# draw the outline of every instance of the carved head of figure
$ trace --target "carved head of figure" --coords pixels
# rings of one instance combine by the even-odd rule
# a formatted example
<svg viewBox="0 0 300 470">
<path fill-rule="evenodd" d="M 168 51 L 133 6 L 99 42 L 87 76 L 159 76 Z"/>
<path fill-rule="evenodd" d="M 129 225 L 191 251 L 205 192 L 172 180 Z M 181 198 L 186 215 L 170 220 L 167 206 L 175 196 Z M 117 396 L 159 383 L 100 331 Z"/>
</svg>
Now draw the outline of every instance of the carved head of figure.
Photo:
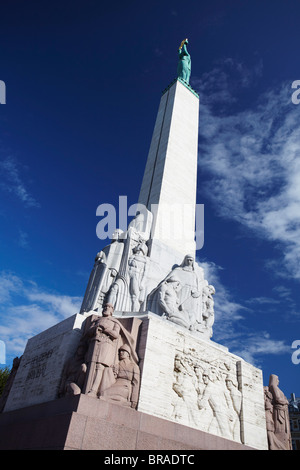
<svg viewBox="0 0 300 470">
<path fill-rule="evenodd" d="M 129 345 L 125 344 L 123 344 L 119 349 L 119 359 L 122 360 L 127 359 L 125 358 L 130 358 L 131 352 Z"/>
<path fill-rule="evenodd" d="M 107 302 L 104 306 L 102 313 L 103 316 L 112 316 L 114 311 L 114 306 L 112 304 L 108 303 Z"/>
<path fill-rule="evenodd" d="M 269 388 L 273 387 L 277 387 L 279 384 L 279 379 L 277 375 L 273 374 L 271 374 L 269 380 Z"/>
<path fill-rule="evenodd" d="M 202 374 L 203 383 L 207 385 L 210 382 L 208 381 L 215 382 L 218 378 L 218 374 L 217 370 L 213 367 L 209 367 L 211 368 L 204 370 L 204 372 Z"/>
<path fill-rule="evenodd" d="M 186 255 L 181 265 L 181 266 L 183 269 L 194 270 L 194 258 L 193 256 L 188 254 L 189 255 Z"/>
</svg>

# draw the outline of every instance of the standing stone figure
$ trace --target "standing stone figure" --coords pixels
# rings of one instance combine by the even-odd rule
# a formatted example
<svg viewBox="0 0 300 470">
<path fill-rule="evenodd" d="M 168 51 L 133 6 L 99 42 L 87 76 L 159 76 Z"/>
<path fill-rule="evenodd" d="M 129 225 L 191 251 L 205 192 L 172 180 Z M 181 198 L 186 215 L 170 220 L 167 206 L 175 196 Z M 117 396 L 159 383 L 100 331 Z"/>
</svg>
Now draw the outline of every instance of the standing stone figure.
<svg viewBox="0 0 300 470">
<path fill-rule="evenodd" d="M 115 383 L 109 388 L 103 392 L 102 397 L 109 401 L 118 402 L 125 406 L 129 406 L 135 409 L 138 403 L 138 399 L 140 380 L 140 371 L 138 366 L 131 358 L 131 351 L 129 346 L 125 344 L 119 348 L 119 363 L 112 368 L 116 378 Z"/>
<path fill-rule="evenodd" d="M 197 381 L 197 377 L 194 370 L 193 365 L 180 354 L 176 354 L 174 362 L 174 375 L 173 390 L 176 394 L 172 404 L 174 408 L 173 415 L 176 419 L 187 421 L 188 425 L 197 425 L 198 421 L 198 413 L 197 402 L 198 398 Z"/>
<path fill-rule="evenodd" d="M 119 321 L 112 317 L 113 311 L 113 306 L 110 304 L 106 304 L 100 317 L 93 323 L 86 334 L 89 346 L 88 347 L 87 356 L 86 360 L 89 367 L 88 374 L 88 381 L 86 393 L 92 396 L 97 396 L 112 384 L 114 380 L 113 372 L 110 368 L 115 363 L 117 351 L 118 341 L 120 334 L 120 326 Z"/>
<path fill-rule="evenodd" d="M 202 316 L 203 322 L 206 328 L 210 329 L 210 336 L 212 336 L 212 327 L 214 323 L 214 304 L 213 295 L 215 294 L 215 290 L 214 286 L 210 285 L 206 285 L 203 287 L 202 300 Z"/>
<path fill-rule="evenodd" d="M 144 241 L 140 240 L 136 247 L 133 248 L 133 252 L 132 256 L 128 259 L 129 273 L 129 290 L 131 297 L 132 311 L 139 312 L 141 304 L 143 301 L 145 296 L 144 287 L 144 278 L 146 269 L 147 257 L 147 247 Z"/>
<path fill-rule="evenodd" d="M 277 440 L 281 442 L 285 450 L 291 450 L 291 438 L 289 418 L 288 407 L 288 401 L 283 392 L 278 388 L 279 380 L 277 375 L 271 374 L 269 381 L 269 391 L 272 396 L 273 415 L 274 429 L 274 434 Z"/>
<path fill-rule="evenodd" d="M 189 53 L 188 53 L 186 45 L 188 44 L 188 39 L 186 38 L 187 39 L 183 40 L 179 48 L 179 60 L 177 68 L 177 72 L 178 78 L 180 78 L 184 80 L 188 85 L 191 73 L 191 58 Z"/>
<path fill-rule="evenodd" d="M 204 371 L 202 375 L 203 383 L 205 384 L 205 388 L 203 394 L 198 402 L 199 409 L 202 410 L 203 415 L 202 419 L 205 419 L 204 416 L 210 413 L 211 417 L 216 420 L 221 436 L 229 439 L 233 439 L 233 433 L 231 427 L 233 420 L 233 409 L 231 399 L 227 389 L 216 369 L 213 367 L 208 368 L 210 369 Z"/>
<path fill-rule="evenodd" d="M 93 269 L 90 275 L 88 285 L 85 293 L 80 312 L 82 313 L 94 309 L 96 305 L 99 286 L 101 285 L 105 276 L 107 270 L 106 257 L 104 252 L 100 251 L 96 256 Z"/>
<path fill-rule="evenodd" d="M 233 412 L 231 416 L 230 424 L 231 432 L 232 430 L 232 435 L 235 440 L 240 440 L 241 437 L 240 432 L 240 419 L 242 404 L 242 395 L 238 388 L 237 383 L 234 383 L 231 376 L 227 376 L 225 380 L 227 388 L 229 392 L 231 398 L 232 404 L 232 408 Z"/>
<path fill-rule="evenodd" d="M 269 390 L 269 387 L 265 386 L 264 388 L 265 406 L 266 420 L 267 434 L 269 450 L 286 450 L 284 445 L 275 435 L 275 428 L 273 416 L 273 398 L 272 394 Z"/>
<path fill-rule="evenodd" d="M 83 392 L 91 396 L 99 397 L 110 387 L 114 384 L 115 378 L 113 368 L 118 360 L 118 349 L 121 342 L 128 345 L 130 349 L 131 356 L 136 363 L 138 363 L 138 358 L 135 349 L 135 342 L 133 337 L 125 328 L 120 321 L 112 316 L 114 310 L 113 305 L 107 303 L 104 307 L 102 315 L 94 320 L 82 339 L 82 343 L 87 345 L 87 350 L 85 358 L 87 366 L 86 380 Z"/>
</svg>

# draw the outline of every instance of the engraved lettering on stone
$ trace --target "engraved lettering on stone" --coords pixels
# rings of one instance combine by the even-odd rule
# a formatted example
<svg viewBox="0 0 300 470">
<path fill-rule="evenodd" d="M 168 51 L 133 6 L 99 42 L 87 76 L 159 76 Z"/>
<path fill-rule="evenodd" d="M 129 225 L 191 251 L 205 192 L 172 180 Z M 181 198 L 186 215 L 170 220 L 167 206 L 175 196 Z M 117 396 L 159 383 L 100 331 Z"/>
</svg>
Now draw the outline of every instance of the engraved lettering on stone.
<svg viewBox="0 0 300 470">
<path fill-rule="evenodd" d="M 31 380 L 37 379 L 40 377 L 45 377 L 45 375 L 47 367 L 47 362 L 50 357 L 51 359 L 51 357 L 53 353 L 53 349 L 51 349 L 32 358 L 32 359 L 24 364 L 24 368 L 28 367 L 29 365 L 29 370 L 26 377 L 26 381 Z"/>
</svg>

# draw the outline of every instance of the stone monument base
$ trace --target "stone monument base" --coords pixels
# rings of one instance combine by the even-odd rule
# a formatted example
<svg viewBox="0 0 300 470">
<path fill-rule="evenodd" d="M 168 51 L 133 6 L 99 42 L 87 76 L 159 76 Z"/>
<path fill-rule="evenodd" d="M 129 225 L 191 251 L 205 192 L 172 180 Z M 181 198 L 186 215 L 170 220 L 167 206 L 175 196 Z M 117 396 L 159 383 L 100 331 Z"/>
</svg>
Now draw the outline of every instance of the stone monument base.
<svg viewBox="0 0 300 470">
<path fill-rule="evenodd" d="M 81 394 L 77 396 L 63 398 L 0 414 L 0 450 L 125 450 L 172 450 L 176 451 L 187 450 L 255 450 L 250 447 L 215 435 L 204 432 L 125 407 Z"/>
<path fill-rule="evenodd" d="M 30 339 L 25 350 L 0 420 L 0 424 L 8 428 L 3 431 L 3 442 L 9 443 L 7 436 L 10 428 L 12 442 L 16 444 L 16 439 L 20 439 L 21 445 L 29 449 L 32 438 L 32 448 L 39 448 L 43 445 L 52 448 L 72 448 L 74 439 L 78 441 L 74 448 L 90 448 L 142 449 L 186 448 L 196 449 L 217 447 L 238 448 L 243 445 L 260 450 L 268 449 L 265 414 L 262 372 L 230 352 L 227 348 L 201 336 L 167 319 L 148 312 L 141 315 L 131 316 L 116 314 L 117 319 L 136 340 L 136 349 L 139 360 L 140 383 L 137 409 L 132 409 L 130 401 L 123 406 L 86 395 L 84 389 L 79 397 L 58 398 L 65 361 L 74 353 L 84 332 L 98 315 L 93 311 L 83 315 L 77 314 Z M 149 433 L 149 443 L 145 440 Z M 39 444 L 44 435 L 45 441 Z"/>
</svg>

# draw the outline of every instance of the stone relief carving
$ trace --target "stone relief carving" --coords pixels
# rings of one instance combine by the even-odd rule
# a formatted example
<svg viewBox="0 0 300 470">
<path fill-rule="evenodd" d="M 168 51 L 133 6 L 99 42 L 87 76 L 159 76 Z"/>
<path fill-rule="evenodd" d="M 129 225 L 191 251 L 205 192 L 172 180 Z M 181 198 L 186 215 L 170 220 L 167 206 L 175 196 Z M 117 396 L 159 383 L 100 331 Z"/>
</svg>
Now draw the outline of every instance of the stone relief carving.
<svg viewBox="0 0 300 470">
<path fill-rule="evenodd" d="M 228 389 L 232 404 L 232 411 L 230 421 L 230 427 L 232 435 L 235 440 L 240 440 L 240 424 L 242 404 L 242 394 L 238 388 L 238 382 L 234 380 L 232 376 L 228 375 L 225 380 L 227 389 Z"/>
<path fill-rule="evenodd" d="M 202 319 L 206 329 L 209 330 L 209 336 L 211 337 L 213 333 L 212 327 L 214 323 L 214 304 L 213 295 L 215 294 L 215 290 L 214 286 L 210 285 L 209 286 L 206 280 L 207 286 L 206 284 L 203 288 L 202 297 Z"/>
<path fill-rule="evenodd" d="M 128 260 L 129 290 L 131 297 L 131 310 L 138 312 L 140 311 L 141 305 L 144 301 L 145 297 L 145 278 L 147 262 L 147 256 L 148 249 L 145 242 L 141 238 L 132 251 L 133 253 Z"/>
<path fill-rule="evenodd" d="M 149 284 L 148 274 L 151 269 L 148 253 L 148 244 L 150 237 L 153 215 L 144 207 L 130 223 L 126 232 L 116 230 L 113 235 L 111 244 L 97 254 L 80 313 L 92 310 L 101 310 L 106 303 L 113 305 L 115 311 L 140 313 L 148 310 L 192 331 L 206 338 L 212 337 L 214 318 L 214 304 L 213 297 L 215 290 L 204 278 L 203 269 L 196 263 L 192 255 L 186 255 L 181 264 L 174 267 L 164 279 L 148 295 Z"/>
<path fill-rule="evenodd" d="M 174 268 L 166 277 L 148 296 L 147 308 L 152 312 L 165 317 L 169 320 L 189 329 L 190 330 L 208 337 L 212 337 L 212 326 L 214 322 L 214 304 L 213 297 L 215 290 L 204 278 L 203 269 L 194 263 L 194 257 L 190 255 L 186 255 L 181 265 Z"/>
<path fill-rule="evenodd" d="M 119 249 L 118 266 L 111 275 L 110 282 L 106 283 L 106 289 L 102 289 L 105 295 L 102 301 L 110 303 L 114 306 L 115 311 L 138 312 L 144 308 L 146 293 L 145 289 L 148 263 L 149 263 L 147 242 L 149 238 L 153 217 L 152 213 L 143 207 L 143 211 L 137 213 L 136 217 L 130 223 L 126 232 L 122 233 L 120 239 L 123 247 L 122 251 Z"/>
<path fill-rule="evenodd" d="M 137 407 L 140 380 L 139 375 L 138 359 L 135 349 L 135 340 L 118 319 L 112 316 L 114 310 L 112 304 L 106 304 L 103 309 L 102 316 L 95 315 L 80 341 L 74 356 L 65 363 L 58 395 L 60 397 L 77 395 L 81 393 L 87 394 L 92 397 L 107 399 L 133 408 Z"/>
<path fill-rule="evenodd" d="M 106 258 L 105 253 L 102 251 L 96 254 L 94 266 L 90 275 L 88 283 L 82 305 L 80 313 L 94 309 L 96 305 L 97 301 L 97 295 L 100 289 L 107 270 Z"/>
<path fill-rule="evenodd" d="M 173 413 L 172 417 L 189 425 L 198 425 L 201 421 L 204 431 L 214 433 L 226 438 L 241 442 L 240 435 L 240 421 L 242 401 L 242 395 L 238 388 L 237 371 L 231 365 L 224 362 L 216 361 L 200 361 L 191 355 L 184 353 L 177 353 L 174 362 L 174 371 L 173 392 L 175 392 L 173 400 Z"/>
<path fill-rule="evenodd" d="M 272 373 L 269 380 L 269 386 L 264 386 L 266 420 L 267 426 L 268 444 L 270 450 L 291 450 L 291 438 L 289 417 L 288 408 L 288 400 L 278 386 L 279 382 L 278 376 Z"/>
</svg>

